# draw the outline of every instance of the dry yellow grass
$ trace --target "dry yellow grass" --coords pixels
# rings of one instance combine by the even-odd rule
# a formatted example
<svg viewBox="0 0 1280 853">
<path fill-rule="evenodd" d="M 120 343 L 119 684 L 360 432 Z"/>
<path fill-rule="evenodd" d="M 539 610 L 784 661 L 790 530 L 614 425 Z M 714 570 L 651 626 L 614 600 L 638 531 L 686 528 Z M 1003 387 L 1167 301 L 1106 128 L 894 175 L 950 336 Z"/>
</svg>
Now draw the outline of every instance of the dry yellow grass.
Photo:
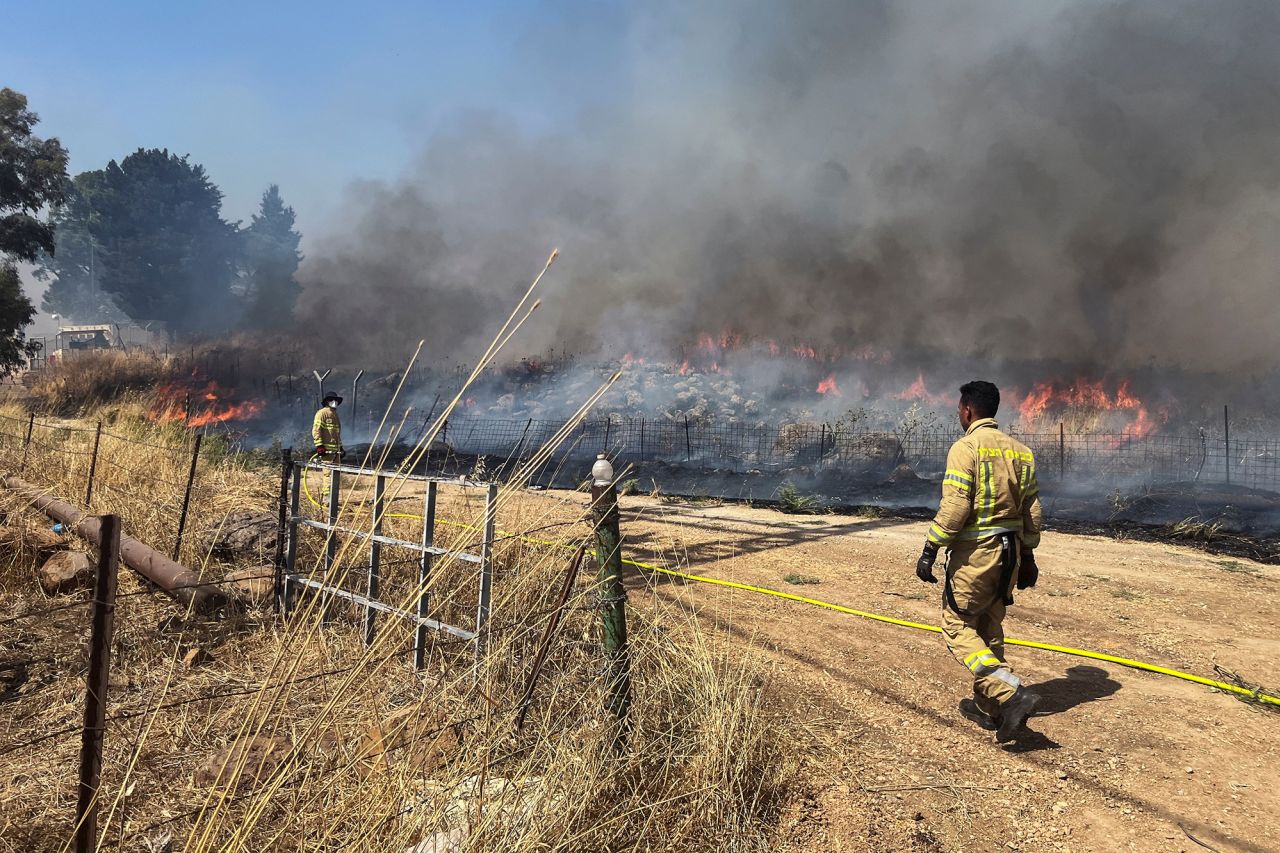
<svg viewBox="0 0 1280 853">
<path fill-rule="evenodd" d="M 371 647 L 361 643 L 358 611 L 339 608 L 323 623 L 313 597 L 286 623 L 260 607 L 210 623 L 193 619 L 122 567 L 102 800 L 103 849 L 400 851 L 429 838 L 450 839 L 458 850 L 746 850 L 766 847 L 794 776 L 784 726 L 772 717 L 765 673 L 738 649 L 715 646 L 684 610 L 652 604 L 631 611 L 635 704 L 630 750 L 619 756 L 605 711 L 590 559 L 571 599 L 523 732 L 513 732 L 514 707 L 569 558 L 565 550 L 508 538 L 497 548 L 492 633 L 483 663 L 476 668 L 471 645 L 436 637 L 425 674 L 411 671 L 408 627 L 384 617 Z M 0 708 L 0 850 L 63 850 L 71 836 L 88 608 L 74 605 L 31 619 L 22 615 L 67 603 L 43 599 L 28 555 L 0 560 L 0 657 L 16 676 Z M 92 509 L 121 513 L 127 533 L 168 551 L 190 454 L 186 432 L 140 419 L 142 404 L 117 404 L 92 414 L 106 423 Z M 208 537 L 230 510 L 274 507 L 277 472 L 214 441 L 199 471 L 183 561 L 215 580 L 226 570 L 208 559 Z M 22 476 L 81 505 L 92 429 L 82 421 L 37 431 Z M 462 620 L 474 595 L 475 576 L 458 560 L 441 558 L 432 579 L 435 607 Z M 199 771 L 222 749 L 268 737 L 280 745 L 260 779 L 233 757 L 216 782 Z M 449 495 L 441 513 L 461 525 L 440 530 L 448 548 L 473 542 L 483 508 L 474 498 Z M 361 737 L 395 710 L 414 721 L 409 737 L 376 763 Z M 417 595 L 415 567 L 385 552 L 384 601 L 407 608 Z M 9 408 L 0 412 L 0 469 L 22 468 L 23 416 Z M 499 527 L 516 533 L 545 527 L 545 516 L 508 507 L 518 480 L 500 493 Z M 364 576 L 364 545 L 355 537 L 340 542 L 338 576 L 350 586 Z M 368 483 L 347 492 L 341 524 L 357 528 L 371 525 Z M 11 523 L 32 528 L 48 523 L 4 497 Z M 413 540 L 419 527 L 413 518 L 386 518 L 387 531 Z M 403 479 L 388 486 L 393 510 L 415 503 Z M 591 535 L 586 519 L 553 536 L 574 543 Z M 302 550 L 315 571 L 319 540 Z M 461 742 L 431 745 L 447 730 Z M 193 666 L 183 662 L 192 649 L 204 650 Z"/>
<path fill-rule="evenodd" d="M 127 352 L 116 350 L 90 351 L 45 369 L 31 388 L 32 405 L 39 411 L 60 416 L 71 416 L 116 400 L 129 393 L 145 392 L 172 378 L 177 370 L 177 360 L 141 348 Z"/>
</svg>

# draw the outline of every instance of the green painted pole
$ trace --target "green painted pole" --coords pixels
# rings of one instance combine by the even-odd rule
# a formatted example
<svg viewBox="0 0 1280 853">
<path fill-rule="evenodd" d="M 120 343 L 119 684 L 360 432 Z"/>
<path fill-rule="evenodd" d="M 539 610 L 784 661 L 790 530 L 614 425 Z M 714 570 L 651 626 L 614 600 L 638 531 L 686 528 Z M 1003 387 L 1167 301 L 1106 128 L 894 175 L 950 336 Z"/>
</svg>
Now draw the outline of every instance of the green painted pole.
<svg viewBox="0 0 1280 853">
<path fill-rule="evenodd" d="M 619 750 L 625 749 L 630 731 L 631 679 L 625 608 L 626 601 L 621 554 L 621 543 L 616 485 L 613 481 L 613 468 L 601 453 L 592 469 L 592 507 L 595 530 L 596 556 L 602 600 L 602 639 L 605 661 L 606 683 L 606 708 L 618 721 L 614 745 Z"/>
</svg>

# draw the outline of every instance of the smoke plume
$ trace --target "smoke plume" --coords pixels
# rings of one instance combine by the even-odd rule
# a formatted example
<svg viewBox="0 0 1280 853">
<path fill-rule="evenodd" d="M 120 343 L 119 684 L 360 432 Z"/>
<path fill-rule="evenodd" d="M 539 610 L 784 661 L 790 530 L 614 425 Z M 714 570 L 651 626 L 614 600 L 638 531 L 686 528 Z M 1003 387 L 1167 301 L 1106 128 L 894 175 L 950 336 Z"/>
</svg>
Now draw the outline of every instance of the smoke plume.
<svg viewBox="0 0 1280 853">
<path fill-rule="evenodd" d="M 549 133 L 497 114 L 461 115 L 428 141 L 402 180 L 350 186 L 341 226 L 314 248 L 303 271 L 302 319 L 338 333 L 327 337 L 346 359 L 386 356 L 425 336 L 429 358 L 465 358 L 479 351 L 553 245 L 563 252 L 522 350 L 655 351 L 689 342 L 702 330 L 828 346 L 890 350 L 899 361 L 960 357 L 998 363 L 1041 358 L 1103 369 L 1172 364 L 1187 370 L 1257 370 L 1274 364 L 1280 235 L 1280 7 L 1271 0 L 1088 0 L 1033 3 L 834 0 L 672 2 L 609 20 L 620 45 L 608 97 L 584 106 L 574 124 Z M 552 18 L 530 37 L 560 80 L 592 71 L 570 60 L 592 28 L 565 24 L 591 12 L 591 3 Z"/>
</svg>

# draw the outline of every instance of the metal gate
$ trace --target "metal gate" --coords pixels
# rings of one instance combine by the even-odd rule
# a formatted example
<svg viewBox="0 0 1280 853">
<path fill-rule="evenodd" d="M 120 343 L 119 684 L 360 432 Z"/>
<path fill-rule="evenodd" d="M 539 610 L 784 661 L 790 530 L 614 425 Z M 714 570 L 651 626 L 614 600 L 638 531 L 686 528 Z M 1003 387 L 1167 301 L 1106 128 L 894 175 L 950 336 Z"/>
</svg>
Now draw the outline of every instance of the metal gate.
<svg viewBox="0 0 1280 853">
<path fill-rule="evenodd" d="M 414 665 L 419 671 L 424 667 L 428 632 L 436 630 L 474 643 L 477 659 L 483 655 L 490 608 L 493 572 L 492 553 L 495 532 L 498 483 L 377 471 L 348 466 L 296 461 L 290 464 L 286 545 L 278 590 L 280 608 L 286 617 L 292 612 L 298 592 L 309 588 L 324 597 L 340 598 L 364 608 L 364 638 L 366 645 L 373 643 L 378 612 L 395 616 L 415 626 Z M 435 545 L 438 488 L 442 485 L 485 490 L 483 534 L 478 554 L 464 549 L 447 549 Z M 476 566 L 480 583 L 473 627 L 450 624 L 431 616 L 431 596 L 428 590 L 435 558 L 445 556 Z M 415 542 L 383 535 L 387 478 L 424 483 L 421 537 Z M 405 550 L 417 554 L 418 578 L 416 612 L 403 610 L 379 600 L 383 547 Z M 368 556 L 365 592 L 361 594 L 342 588 L 331 578 L 337 555 L 339 534 L 367 541 Z M 375 479 L 372 500 L 373 523 L 366 529 L 338 525 L 344 476 Z M 317 579 L 298 573 L 296 564 L 300 529 L 316 529 L 325 535 L 321 578 Z M 301 502 L 307 471 L 318 471 L 327 479 L 328 491 L 322 506 L 328 513 L 325 521 L 303 516 Z"/>
</svg>

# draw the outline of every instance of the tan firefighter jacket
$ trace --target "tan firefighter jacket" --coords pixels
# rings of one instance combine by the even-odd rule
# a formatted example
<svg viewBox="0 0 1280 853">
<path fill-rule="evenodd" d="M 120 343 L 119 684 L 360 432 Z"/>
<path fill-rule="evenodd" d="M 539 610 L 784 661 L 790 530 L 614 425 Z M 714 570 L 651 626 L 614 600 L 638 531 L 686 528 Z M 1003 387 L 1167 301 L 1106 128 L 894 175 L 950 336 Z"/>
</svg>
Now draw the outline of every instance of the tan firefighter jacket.
<svg viewBox="0 0 1280 853">
<path fill-rule="evenodd" d="M 927 535 L 928 541 L 946 548 L 958 541 L 975 541 L 1010 532 L 1017 534 L 1023 549 L 1034 549 L 1039 545 L 1042 513 L 1033 454 L 1026 446 L 1001 432 L 995 420 L 988 418 L 974 421 L 964 436 L 953 444 L 948 454 L 939 510 Z"/>
<path fill-rule="evenodd" d="M 314 417 L 312 435 L 316 447 L 324 447 L 326 452 L 335 453 L 341 450 L 341 424 L 336 410 L 326 405 L 317 411 Z"/>
</svg>

